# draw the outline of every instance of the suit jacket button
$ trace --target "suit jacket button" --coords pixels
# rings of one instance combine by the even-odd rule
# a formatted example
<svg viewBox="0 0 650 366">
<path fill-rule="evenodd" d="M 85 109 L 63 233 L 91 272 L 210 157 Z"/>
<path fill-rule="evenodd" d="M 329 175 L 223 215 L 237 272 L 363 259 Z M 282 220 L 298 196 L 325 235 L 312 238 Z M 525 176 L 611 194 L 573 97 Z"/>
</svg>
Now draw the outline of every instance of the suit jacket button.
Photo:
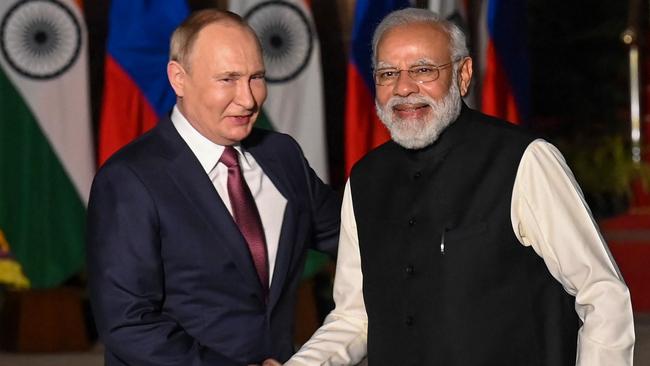
<svg viewBox="0 0 650 366">
<path fill-rule="evenodd" d="M 407 316 L 405 320 L 405 324 L 408 326 L 412 326 L 414 322 L 414 320 L 412 316 Z"/>
<path fill-rule="evenodd" d="M 408 265 L 407 267 L 406 265 L 405 271 L 407 275 L 412 275 L 414 271 L 414 269 L 413 265 Z"/>
<path fill-rule="evenodd" d="M 416 222 L 415 218 L 411 218 L 408 222 L 409 226 L 413 226 Z"/>
</svg>

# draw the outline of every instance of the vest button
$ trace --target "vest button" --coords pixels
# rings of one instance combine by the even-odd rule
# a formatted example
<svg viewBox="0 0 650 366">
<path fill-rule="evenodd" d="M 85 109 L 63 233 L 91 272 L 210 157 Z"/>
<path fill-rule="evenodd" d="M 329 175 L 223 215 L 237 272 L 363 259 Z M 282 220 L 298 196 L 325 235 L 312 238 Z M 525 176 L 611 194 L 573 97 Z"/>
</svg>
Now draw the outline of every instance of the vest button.
<svg viewBox="0 0 650 366">
<path fill-rule="evenodd" d="M 408 265 L 407 267 L 406 265 L 405 271 L 407 274 L 408 275 L 412 275 L 414 271 L 414 269 L 413 265 Z"/>
<path fill-rule="evenodd" d="M 411 218 L 408 222 L 409 226 L 413 226 L 416 222 L 415 218 Z"/>
<path fill-rule="evenodd" d="M 420 171 L 418 171 L 413 175 L 414 179 L 419 179 L 421 176 L 422 175 Z"/>
<path fill-rule="evenodd" d="M 405 324 L 408 326 L 414 325 L 413 324 L 414 321 L 412 316 L 407 316 L 405 320 Z"/>
</svg>

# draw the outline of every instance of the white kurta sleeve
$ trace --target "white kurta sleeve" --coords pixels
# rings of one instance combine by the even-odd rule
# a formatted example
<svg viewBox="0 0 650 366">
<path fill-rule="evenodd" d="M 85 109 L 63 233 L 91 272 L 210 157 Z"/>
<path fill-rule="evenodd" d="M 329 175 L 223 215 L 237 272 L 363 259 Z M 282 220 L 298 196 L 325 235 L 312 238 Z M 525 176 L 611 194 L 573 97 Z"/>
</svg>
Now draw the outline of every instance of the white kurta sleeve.
<svg viewBox="0 0 650 366">
<path fill-rule="evenodd" d="M 310 339 L 285 365 L 296 366 L 337 365 L 357 365 L 366 354 L 367 338 L 367 317 L 362 290 L 362 280 L 361 263 L 358 238 L 349 181 L 345 186 L 341 215 L 341 227 L 333 292 L 335 308 L 326 318 L 323 325 L 318 329 Z"/>
<path fill-rule="evenodd" d="M 632 366 L 634 342 L 633 316 L 629 292 L 588 208 L 581 191 L 561 154 L 554 146 L 543 140 L 539 139 L 531 143 L 524 153 L 518 169 L 512 195 L 511 218 L 513 228 L 520 242 L 526 246 L 531 246 L 544 261 L 553 277 L 559 281 L 567 292 L 576 298 L 575 309 L 583 324 L 578 334 L 577 366 Z"/>
</svg>

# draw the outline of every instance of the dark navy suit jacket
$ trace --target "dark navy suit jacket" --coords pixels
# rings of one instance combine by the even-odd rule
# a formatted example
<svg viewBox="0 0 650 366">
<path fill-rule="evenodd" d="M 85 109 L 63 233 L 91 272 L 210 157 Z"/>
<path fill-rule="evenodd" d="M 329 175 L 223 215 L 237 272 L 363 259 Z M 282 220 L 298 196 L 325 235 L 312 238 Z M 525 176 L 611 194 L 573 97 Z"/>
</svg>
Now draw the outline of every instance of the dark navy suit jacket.
<svg viewBox="0 0 650 366">
<path fill-rule="evenodd" d="M 200 163 L 168 119 L 164 119 L 151 131 L 118 152 L 100 169 L 93 183 L 88 211 L 87 267 L 91 302 L 101 340 L 106 344 L 106 365 L 241 365 L 260 362 L 270 356 L 284 362 L 293 352 L 293 325 L 296 291 L 309 247 L 334 254 L 338 238 L 340 201 L 338 196 L 320 180 L 309 166 L 296 142 L 287 135 L 255 129 L 242 144 L 253 156 L 287 201 L 271 288 L 266 302 L 244 239 Z"/>
</svg>

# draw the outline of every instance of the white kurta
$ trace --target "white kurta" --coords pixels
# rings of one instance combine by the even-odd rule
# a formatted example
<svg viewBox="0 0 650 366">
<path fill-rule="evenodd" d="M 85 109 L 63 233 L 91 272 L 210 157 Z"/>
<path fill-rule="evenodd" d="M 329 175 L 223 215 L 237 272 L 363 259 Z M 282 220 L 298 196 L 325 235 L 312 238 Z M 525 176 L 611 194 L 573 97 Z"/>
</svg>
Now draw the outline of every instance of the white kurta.
<svg viewBox="0 0 650 366">
<path fill-rule="evenodd" d="M 634 342 L 635 338 L 630 294 L 589 210 L 581 191 L 560 152 L 545 140 L 537 139 L 529 145 L 522 156 L 513 188 L 511 206 L 511 223 L 516 236 L 522 245 L 531 247 L 544 261 L 550 272 L 562 285 L 566 292 L 576 297 L 575 310 L 584 324 L 579 330 L 576 366 L 632 366 Z M 355 365 L 366 355 L 368 321 L 362 291 L 361 259 L 349 180 L 345 188 L 341 217 L 342 221 L 334 288 L 335 308 L 312 337 L 285 365 L 298 366 L 331 365 Z"/>
</svg>

